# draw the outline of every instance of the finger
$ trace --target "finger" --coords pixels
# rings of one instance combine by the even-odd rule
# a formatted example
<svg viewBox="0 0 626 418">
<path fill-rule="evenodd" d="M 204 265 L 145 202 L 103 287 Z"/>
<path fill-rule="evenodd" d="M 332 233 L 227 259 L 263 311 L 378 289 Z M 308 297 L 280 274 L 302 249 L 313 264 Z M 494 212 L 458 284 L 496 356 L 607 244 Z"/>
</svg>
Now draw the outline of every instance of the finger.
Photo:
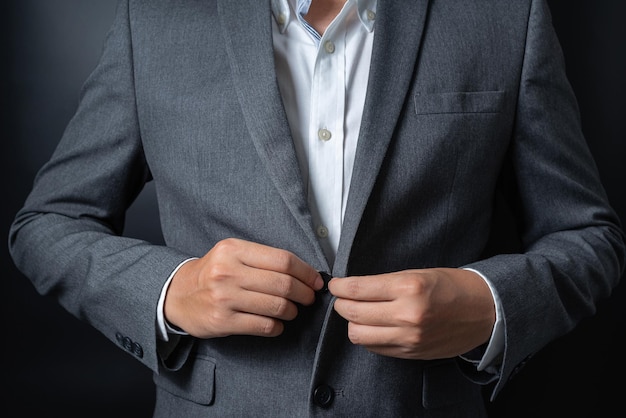
<svg viewBox="0 0 626 418">
<path fill-rule="evenodd" d="M 369 350 L 381 354 L 404 358 L 418 358 L 422 356 L 428 355 L 433 348 L 422 336 L 418 331 L 397 327 L 379 327 L 349 323 L 348 328 L 348 337 L 353 344 L 364 346 Z"/>
<path fill-rule="evenodd" d="M 447 358 L 451 358 L 460 355 L 456 353 L 438 349 L 437 347 L 419 348 L 420 349 L 403 346 L 391 345 L 360 345 L 364 348 L 373 353 L 396 358 L 416 360 L 430 360 Z"/>
<path fill-rule="evenodd" d="M 360 276 L 356 277 L 336 278 L 331 279 L 328 286 L 330 293 L 338 298 L 365 301 L 387 301 L 395 299 L 397 291 L 392 287 L 394 280 L 390 278 L 393 275 L 378 275 L 376 276 Z"/>
<path fill-rule="evenodd" d="M 413 359 L 429 359 L 454 357 L 470 349 L 451 344 L 451 339 L 448 333 L 427 333 L 424 329 L 418 328 L 372 326 L 352 323 L 348 323 L 348 338 L 353 344 L 363 346 L 368 350 L 378 354 L 400 358 Z"/>
<path fill-rule="evenodd" d="M 265 316 L 242 312 L 235 312 L 228 318 L 228 325 L 224 330 L 222 336 L 235 335 L 249 335 L 265 337 L 274 337 L 280 335 L 284 329 L 283 321 Z"/>
<path fill-rule="evenodd" d="M 253 269 L 249 269 L 247 274 L 245 274 L 241 284 L 241 288 L 250 291 L 284 298 L 303 305 L 309 305 L 313 303 L 315 299 L 315 294 L 314 290 L 292 276 L 282 273 L 271 272 L 266 270 Z"/>
<path fill-rule="evenodd" d="M 396 314 L 393 308 L 393 303 L 384 301 L 380 302 L 364 302 L 347 299 L 336 299 L 334 303 L 334 308 L 337 313 L 349 322 L 357 324 L 373 326 L 388 327 L 393 326 L 406 325 L 405 321 Z"/>
<path fill-rule="evenodd" d="M 291 302 L 283 298 L 252 292 L 239 292 L 237 299 L 232 299 L 227 303 L 223 304 L 221 309 L 207 311 L 205 327 L 208 332 L 204 335 L 216 337 L 231 335 L 244 335 L 275 336 L 281 334 L 284 327 L 283 322 L 294 319 L 297 315 L 297 307 Z"/>
<path fill-rule="evenodd" d="M 373 353 L 385 356 L 403 359 L 418 360 L 431 360 L 435 359 L 451 357 L 452 356 L 439 356 L 426 352 L 416 351 L 410 350 L 404 347 L 396 346 L 373 346 L 363 346 L 364 348 Z"/>
<path fill-rule="evenodd" d="M 229 239 L 219 242 L 220 250 L 236 254 L 240 262 L 250 267 L 289 275 L 315 290 L 320 289 L 325 285 L 318 271 L 295 255 L 289 251 L 247 241 L 233 239 Z"/>
<path fill-rule="evenodd" d="M 366 346 L 395 347 L 402 345 L 402 333 L 407 330 L 397 327 L 374 326 L 357 324 L 350 322 L 348 326 L 348 337 L 353 344 Z"/>
<path fill-rule="evenodd" d="M 292 320 L 297 316 L 298 310 L 296 305 L 288 299 L 281 297 L 255 292 L 244 292 L 237 303 L 233 305 L 233 309 L 240 312 L 253 314 L 281 320 Z"/>
<path fill-rule="evenodd" d="M 208 298 L 204 302 L 206 307 L 214 312 L 214 322 L 218 323 L 222 320 L 226 321 L 228 316 L 235 312 L 247 313 L 274 318 L 282 320 L 291 320 L 295 318 L 297 314 L 297 308 L 295 304 L 287 298 L 270 294 L 263 292 L 253 291 L 243 288 L 240 284 L 233 287 L 224 287 L 216 288 L 208 293 Z M 314 292 L 307 288 L 310 293 Z"/>
</svg>

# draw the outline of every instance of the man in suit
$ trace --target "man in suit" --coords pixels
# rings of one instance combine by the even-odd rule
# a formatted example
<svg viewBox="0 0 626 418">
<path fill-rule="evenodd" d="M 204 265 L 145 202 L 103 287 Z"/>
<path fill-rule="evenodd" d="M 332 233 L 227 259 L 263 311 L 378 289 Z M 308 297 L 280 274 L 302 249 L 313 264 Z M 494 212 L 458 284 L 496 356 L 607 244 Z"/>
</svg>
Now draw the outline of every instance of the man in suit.
<svg viewBox="0 0 626 418">
<path fill-rule="evenodd" d="M 624 238 L 617 218 L 608 203 L 580 129 L 575 99 L 569 85 L 545 0 L 291 1 L 266 2 L 121 0 L 99 64 L 86 83 L 80 104 L 51 160 L 42 169 L 10 232 L 10 249 L 15 262 L 41 293 L 54 295 L 68 311 L 87 322 L 154 371 L 157 394 L 154 416 L 382 416 L 485 417 L 480 385 L 493 383 L 493 398 L 534 353 L 594 312 L 597 301 L 609 295 L 625 266 Z M 124 212 L 149 180 L 156 184 L 165 247 L 123 236 Z M 498 248 L 493 229 L 502 196 L 514 211 L 519 232 L 519 249 Z"/>
</svg>

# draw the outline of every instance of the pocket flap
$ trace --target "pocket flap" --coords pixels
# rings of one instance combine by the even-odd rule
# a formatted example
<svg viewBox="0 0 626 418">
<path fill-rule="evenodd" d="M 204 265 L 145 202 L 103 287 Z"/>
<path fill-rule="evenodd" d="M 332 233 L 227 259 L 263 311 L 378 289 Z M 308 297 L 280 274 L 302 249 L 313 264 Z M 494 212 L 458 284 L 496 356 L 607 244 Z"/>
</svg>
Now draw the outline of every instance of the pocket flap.
<svg viewBox="0 0 626 418">
<path fill-rule="evenodd" d="M 162 368 L 154 377 L 154 381 L 156 385 L 174 395 L 187 400 L 203 405 L 208 405 L 212 404 L 214 399 L 215 375 L 215 362 L 213 358 L 197 355 L 199 356 L 190 356 L 184 365 L 177 371 L 169 370 Z"/>
<path fill-rule="evenodd" d="M 498 113 L 504 104 L 505 91 L 481 91 L 479 92 L 456 92 L 434 93 L 419 93 L 414 96 L 415 111 L 417 115 L 432 114 L 463 113 Z"/>
</svg>

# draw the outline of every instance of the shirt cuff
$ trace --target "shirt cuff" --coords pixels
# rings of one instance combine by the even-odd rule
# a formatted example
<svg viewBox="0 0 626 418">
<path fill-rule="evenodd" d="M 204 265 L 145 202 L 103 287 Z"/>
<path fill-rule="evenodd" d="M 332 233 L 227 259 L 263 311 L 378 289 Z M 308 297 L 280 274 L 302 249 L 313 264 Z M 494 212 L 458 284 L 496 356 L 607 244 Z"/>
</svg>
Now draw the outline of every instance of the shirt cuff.
<svg viewBox="0 0 626 418">
<path fill-rule="evenodd" d="M 485 371 L 494 374 L 499 374 L 499 369 L 504 351 L 504 325 L 502 311 L 501 301 L 494 287 L 488 279 L 481 273 L 473 269 L 467 268 L 465 270 L 471 271 L 479 275 L 487 284 L 492 294 L 496 310 L 496 318 L 490 339 L 484 352 L 480 360 L 471 359 L 461 356 L 466 360 L 477 364 L 477 371 Z"/>
<path fill-rule="evenodd" d="M 160 340 L 167 342 L 169 341 L 169 334 L 188 335 L 187 333 L 180 329 L 172 326 L 166 321 L 164 313 L 164 307 L 165 297 L 171 281 L 180 268 L 186 263 L 198 258 L 194 257 L 185 260 L 177 266 L 168 278 L 164 285 L 159 298 L 157 306 L 157 333 Z"/>
</svg>

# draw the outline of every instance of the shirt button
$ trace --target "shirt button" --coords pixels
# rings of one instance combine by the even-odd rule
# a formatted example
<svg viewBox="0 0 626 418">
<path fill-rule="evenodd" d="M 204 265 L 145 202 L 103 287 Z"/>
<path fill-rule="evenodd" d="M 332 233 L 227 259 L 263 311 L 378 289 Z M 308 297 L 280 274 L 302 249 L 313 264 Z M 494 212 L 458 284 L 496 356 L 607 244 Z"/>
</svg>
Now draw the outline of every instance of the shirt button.
<svg viewBox="0 0 626 418">
<path fill-rule="evenodd" d="M 333 42 L 329 40 L 324 43 L 324 48 L 326 52 L 330 54 L 334 53 L 335 49 L 335 46 Z"/>
<path fill-rule="evenodd" d="M 317 227 L 317 233 L 318 237 L 323 238 L 327 238 L 328 236 L 328 230 L 325 226 L 321 225 Z"/>
<path fill-rule="evenodd" d="M 326 129 L 320 129 L 318 132 L 318 137 L 323 141 L 327 141 L 331 139 L 332 135 L 330 131 Z"/>
<path fill-rule="evenodd" d="M 367 19 L 370 21 L 374 21 L 376 16 L 376 13 L 370 10 L 367 10 L 366 15 L 367 13 Z"/>
<path fill-rule="evenodd" d="M 277 17 L 277 21 L 280 26 L 284 25 L 286 21 L 286 17 L 284 13 L 280 13 Z"/>
<path fill-rule="evenodd" d="M 333 390 L 329 385 L 323 384 L 315 388 L 313 396 L 314 403 L 323 408 L 329 407 L 333 403 L 334 394 Z"/>
</svg>

